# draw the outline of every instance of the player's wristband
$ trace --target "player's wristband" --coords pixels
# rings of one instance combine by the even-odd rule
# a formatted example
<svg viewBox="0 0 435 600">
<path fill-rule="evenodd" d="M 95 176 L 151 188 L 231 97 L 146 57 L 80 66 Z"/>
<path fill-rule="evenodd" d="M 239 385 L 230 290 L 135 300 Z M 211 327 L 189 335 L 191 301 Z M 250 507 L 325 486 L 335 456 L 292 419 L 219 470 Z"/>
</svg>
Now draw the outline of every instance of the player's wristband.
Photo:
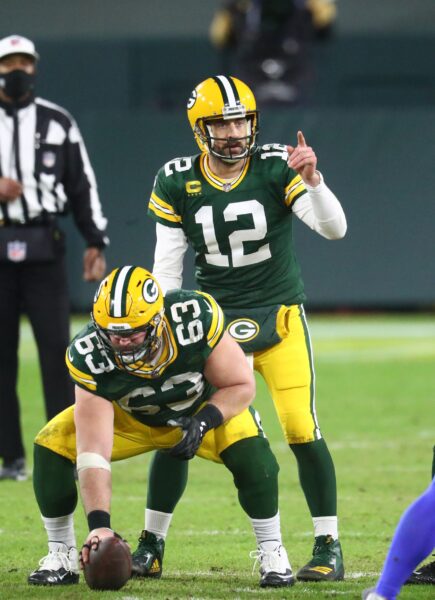
<svg viewBox="0 0 435 600">
<path fill-rule="evenodd" d="M 111 529 L 110 520 L 110 515 L 108 512 L 100 510 L 94 510 L 89 512 L 87 516 L 88 525 L 90 532 L 94 529 L 101 528 L 106 528 Z"/>
<path fill-rule="evenodd" d="M 220 426 L 223 422 L 223 416 L 221 412 L 215 405 L 208 403 L 196 414 L 195 413 L 194 418 L 200 422 L 203 427 L 203 433 L 213 428 Z"/>
</svg>

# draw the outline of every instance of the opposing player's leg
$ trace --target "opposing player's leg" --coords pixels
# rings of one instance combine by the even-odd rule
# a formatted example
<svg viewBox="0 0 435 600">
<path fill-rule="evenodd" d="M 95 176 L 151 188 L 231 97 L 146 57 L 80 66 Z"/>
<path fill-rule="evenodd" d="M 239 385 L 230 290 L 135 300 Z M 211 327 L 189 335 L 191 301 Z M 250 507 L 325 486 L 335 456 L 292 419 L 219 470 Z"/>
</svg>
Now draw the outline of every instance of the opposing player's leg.
<svg viewBox="0 0 435 600">
<path fill-rule="evenodd" d="M 344 576 L 343 557 L 338 535 L 336 480 L 334 465 L 326 443 L 321 435 L 316 413 L 315 400 L 315 378 L 310 339 L 303 307 L 293 306 L 285 313 L 281 313 L 282 324 L 278 324 L 284 339 L 278 344 L 254 355 L 254 367 L 265 379 L 272 397 L 286 439 L 297 460 L 300 482 L 312 517 L 315 536 L 312 559 L 298 571 L 297 578 L 304 581 L 342 580 Z"/>
<path fill-rule="evenodd" d="M 375 588 L 368 590 L 365 597 L 369 600 L 383 599 L 394 600 L 405 582 L 414 569 L 435 547 L 435 478 L 428 489 L 411 504 L 403 514 L 395 531 L 391 545 L 387 555 L 381 575 Z"/>
<path fill-rule="evenodd" d="M 431 585 L 435 585 L 435 560 L 433 560 L 426 564 L 421 566 L 415 570 L 407 580 L 404 584 L 416 584 Z M 433 454 L 431 474 L 433 480 L 435 477 L 435 445 L 433 449 Z"/>
</svg>

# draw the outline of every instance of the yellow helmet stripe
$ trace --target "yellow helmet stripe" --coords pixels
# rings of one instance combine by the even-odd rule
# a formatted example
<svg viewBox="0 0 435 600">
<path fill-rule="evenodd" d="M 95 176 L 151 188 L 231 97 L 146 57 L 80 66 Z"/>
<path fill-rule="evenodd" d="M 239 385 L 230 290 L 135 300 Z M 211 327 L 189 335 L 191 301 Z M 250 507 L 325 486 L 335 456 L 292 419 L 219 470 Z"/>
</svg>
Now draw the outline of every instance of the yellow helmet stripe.
<svg viewBox="0 0 435 600">
<path fill-rule="evenodd" d="M 90 390 L 95 391 L 97 387 L 95 380 L 88 374 L 81 371 L 75 367 L 72 363 L 69 358 L 68 352 L 67 350 L 65 357 L 65 361 L 71 376 L 76 382 L 85 386 Z"/>
<path fill-rule="evenodd" d="M 220 338 L 224 329 L 224 314 L 221 308 L 214 299 L 213 297 L 206 293 L 198 291 L 198 293 L 204 296 L 212 308 L 212 312 L 213 316 L 211 325 L 207 335 L 207 339 L 208 345 L 212 348 L 216 345 Z"/>
</svg>

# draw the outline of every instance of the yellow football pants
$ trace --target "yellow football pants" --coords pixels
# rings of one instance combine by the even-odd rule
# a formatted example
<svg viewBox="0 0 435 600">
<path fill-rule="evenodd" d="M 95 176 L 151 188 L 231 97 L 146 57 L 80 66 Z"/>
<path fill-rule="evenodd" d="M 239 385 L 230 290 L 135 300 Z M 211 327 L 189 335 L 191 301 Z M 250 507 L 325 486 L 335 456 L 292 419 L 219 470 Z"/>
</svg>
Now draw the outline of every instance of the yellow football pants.
<svg viewBox="0 0 435 600">
<path fill-rule="evenodd" d="M 181 440 L 181 431 L 179 427 L 151 427 L 141 423 L 113 402 L 114 412 L 114 440 L 112 454 L 112 461 L 116 461 L 157 449 L 171 448 Z M 231 445 L 240 440 L 264 434 L 261 428 L 258 414 L 252 409 L 246 409 L 240 414 L 218 427 L 207 432 L 197 452 L 197 456 L 210 460 L 221 463 L 220 454 Z M 45 425 L 35 438 L 35 443 L 51 450 L 75 462 L 76 458 L 76 441 L 73 405 L 60 413 Z M 94 427 L 99 427 L 97 422 Z"/>
<path fill-rule="evenodd" d="M 271 394 L 280 423 L 286 439 L 289 444 L 297 444 L 309 442 L 320 439 L 321 435 L 316 415 L 315 404 L 315 378 L 310 339 L 303 306 L 294 305 L 280 308 L 277 319 L 277 331 L 283 339 L 276 345 L 266 350 L 254 353 L 254 369 L 262 375 Z"/>
</svg>

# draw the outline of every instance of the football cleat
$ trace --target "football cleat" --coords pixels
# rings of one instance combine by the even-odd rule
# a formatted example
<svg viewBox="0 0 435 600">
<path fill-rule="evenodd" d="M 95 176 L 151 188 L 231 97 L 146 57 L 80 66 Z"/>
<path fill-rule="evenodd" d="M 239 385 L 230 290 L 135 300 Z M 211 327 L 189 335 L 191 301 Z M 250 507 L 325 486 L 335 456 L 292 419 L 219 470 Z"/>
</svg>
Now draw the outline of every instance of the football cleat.
<svg viewBox="0 0 435 600">
<path fill-rule="evenodd" d="M 297 573 L 296 578 L 301 581 L 334 581 L 343 580 L 344 576 L 344 570 L 343 557 L 340 542 L 333 539 L 331 535 L 322 535 L 315 538 L 315 542 L 313 550 L 313 558 L 303 567 Z"/>
<path fill-rule="evenodd" d="M 41 559 L 39 563 L 39 567 L 28 576 L 28 584 L 41 585 L 60 585 L 77 584 L 79 580 L 78 551 L 74 546 L 69 548 L 64 544 L 50 542 L 50 547 L 49 554 Z"/>
<path fill-rule="evenodd" d="M 153 533 L 143 530 L 139 538 L 139 543 L 137 548 L 132 554 L 132 577 L 143 577 L 160 578 L 162 575 L 162 567 L 165 544 L 164 539 L 158 538 Z"/>
<path fill-rule="evenodd" d="M 435 585 L 435 561 L 433 561 L 415 570 L 407 580 L 404 585 L 411 584 L 416 584 Z"/>
<path fill-rule="evenodd" d="M 8 479 L 18 481 L 23 481 L 27 479 L 27 475 L 25 465 L 25 459 L 23 457 L 10 460 L 3 459 L 3 465 L 0 469 L 0 480 Z"/>
<path fill-rule="evenodd" d="M 383 596 L 379 595 L 375 590 L 377 588 L 373 587 L 371 588 L 365 589 L 362 593 L 362 597 L 361 595 L 362 600 L 388 600 Z"/>
<path fill-rule="evenodd" d="M 260 545 L 257 550 L 250 552 L 250 557 L 256 560 L 255 561 L 253 568 L 254 572 L 258 562 L 260 566 L 259 570 L 260 574 L 260 587 L 277 587 L 292 586 L 295 582 L 285 548 L 277 541 L 277 545 L 272 549 L 266 549 L 264 543 Z M 270 547 L 270 542 L 265 543 Z"/>
</svg>

